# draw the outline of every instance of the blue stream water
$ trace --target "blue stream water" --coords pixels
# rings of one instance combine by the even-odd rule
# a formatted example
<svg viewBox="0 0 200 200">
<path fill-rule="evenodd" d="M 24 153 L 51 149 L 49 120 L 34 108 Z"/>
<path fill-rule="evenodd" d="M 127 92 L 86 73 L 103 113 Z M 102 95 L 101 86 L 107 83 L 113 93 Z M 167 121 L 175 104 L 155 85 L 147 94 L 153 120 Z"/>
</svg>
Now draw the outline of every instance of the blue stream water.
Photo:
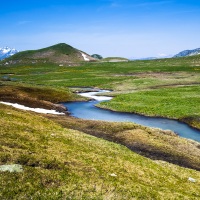
<svg viewBox="0 0 200 200">
<path fill-rule="evenodd" d="M 79 118 L 93 120 L 100 120 L 118 122 L 134 122 L 134 123 L 146 126 L 151 127 L 159 128 L 165 130 L 171 130 L 178 134 L 180 136 L 186 138 L 192 139 L 200 142 L 200 130 L 191 127 L 184 123 L 180 122 L 176 120 L 169 119 L 156 117 L 149 117 L 135 114 L 131 113 L 124 113 L 107 110 L 96 107 L 94 105 L 100 102 L 97 100 L 91 100 L 93 101 L 83 102 L 75 102 L 63 103 L 63 105 L 67 108 L 71 115 L 72 116 Z"/>
</svg>

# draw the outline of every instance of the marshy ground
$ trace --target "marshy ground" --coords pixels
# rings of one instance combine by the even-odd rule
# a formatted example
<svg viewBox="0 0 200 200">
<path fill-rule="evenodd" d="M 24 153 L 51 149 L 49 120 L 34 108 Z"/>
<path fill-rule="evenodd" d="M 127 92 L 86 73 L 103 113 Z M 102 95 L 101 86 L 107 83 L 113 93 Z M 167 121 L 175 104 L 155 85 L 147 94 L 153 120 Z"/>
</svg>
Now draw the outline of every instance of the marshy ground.
<svg viewBox="0 0 200 200">
<path fill-rule="evenodd" d="M 152 129 L 129 123 L 114 123 L 76 119 L 68 116 L 39 115 L 31 112 L 22 111 L 0 104 L 0 144 L 1 165 L 10 164 L 20 164 L 23 168 L 23 173 L 0 172 L 1 180 L 0 199 L 27 199 L 31 197 L 35 199 L 39 198 L 44 199 L 52 198 L 57 199 L 135 199 L 192 199 L 200 199 L 199 186 L 200 186 L 199 159 L 200 143 L 178 137 L 170 132 Z M 152 61 L 138 61 L 118 63 L 90 63 L 75 67 L 66 67 L 55 64 L 45 63 L 1 67 L 0 100 L 20 103 L 28 106 L 50 108 L 55 109 L 55 104 L 66 101 L 83 100 L 67 88 L 72 87 L 95 87 L 112 90 L 112 94 L 115 98 L 109 102 L 100 105 L 114 110 L 143 113 L 147 115 L 168 117 L 182 120 L 195 127 L 200 128 L 200 56 L 188 57 L 190 58 L 156 60 Z M 195 183 L 188 181 L 189 177 L 195 178 Z"/>
</svg>

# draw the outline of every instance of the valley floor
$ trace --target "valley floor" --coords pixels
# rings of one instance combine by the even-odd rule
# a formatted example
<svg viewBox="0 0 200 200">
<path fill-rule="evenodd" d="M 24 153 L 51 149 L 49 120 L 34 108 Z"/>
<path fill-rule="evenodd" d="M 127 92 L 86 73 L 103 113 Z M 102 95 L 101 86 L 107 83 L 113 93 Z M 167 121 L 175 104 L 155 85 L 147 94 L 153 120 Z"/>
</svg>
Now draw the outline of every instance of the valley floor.
<svg viewBox="0 0 200 200">
<path fill-rule="evenodd" d="M 167 140 L 171 138 L 171 146 L 173 143 L 173 137 L 167 135 L 157 134 L 153 131 L 131 124 L 122 124 L 110 123 L 100 124 L 97 122 L 88 122 L 84 125 L 83 121 L 67 118 L 63 121 L 59 122 L 62 126 L 44 117 L 25 111 L 21 111 L 4 105 L 0 105 L 0 118 L 1 149 L 0 153 L 1 165 L 10 164 L 19 164 L 22 168 L 23 172 L 0 172 L 0 195 L 1 199 L 62 199 L 164 199 L 197 199 L 200 197 L 199 188 L 200 172 L 194 170 L 177 166 L 161 160 L 151 160 L 133 152 L 121 145 L 94 137 L 73 129 L 78 129 L 74 125 L 78 127 L 81 123 L 82 129 L 91 130 L 95 127 L 94 133 L 101 134 L 96 136 L 101 136 L 120 140 L 126 142 L 125 135 L 127 134 L 131 137 L 140 137 L 138 134 L 142 133 L 143 138 L 157 138 L 158 143 L 160 137 Z M 193 142 L 188 142 L 188 151 L 193 152 L 195 145 Z M 180 141 L 179 146 L 186 141 L 178 140 L 174 139 L 174 142 Z M 66 124 L 72 128 L 64 128 Z M 59 118 L 53 120 L 56 121 L 61 119 Z M 194 178 L 195 182 L 191 182 Z"/>
<path fill-rule="evenodd" d="M 76 119 L 65 115 L 61 116 L 37 114 L 27 111 L 22 111 L 0 103 L 0 165 L 19 164 L 22 168 L 22 172 L 0 172 L 0 199 L 122 199 L 200 199 L 200 167 L 200 144 L 194 141 L 181 138 L 170 132 L 157 130 L 130 123 L 114 123 Z M 0 96 L 0 101 L 22 104 L 26 106 L 57 110 L 63 112 L 64 108 L 56 103 L 66 101 L 87 100 L 83 97 L 79 97 L 67 88 L 74 87 L 95 87 L 113 90 L 112 94 L 115 98 L 110 102 L 101 104 L 102 107 L 120 111 L 135 112 L 154 116 L 158 115 L 182 120 L 195 127 L 200 128 L 200 104 L 199 100 L 200 76 L 199 72 L 200 60 L 198 56 L 193 58 L 175 59 L 167 59 L 152 61 L 138 61 L 122 63 L 89 63 L 74 67 L 67 67 L 49 63 L 12 66 L 1 67 Z M 74 93 L 77 89 L 71 88 Z"/>
</svg>

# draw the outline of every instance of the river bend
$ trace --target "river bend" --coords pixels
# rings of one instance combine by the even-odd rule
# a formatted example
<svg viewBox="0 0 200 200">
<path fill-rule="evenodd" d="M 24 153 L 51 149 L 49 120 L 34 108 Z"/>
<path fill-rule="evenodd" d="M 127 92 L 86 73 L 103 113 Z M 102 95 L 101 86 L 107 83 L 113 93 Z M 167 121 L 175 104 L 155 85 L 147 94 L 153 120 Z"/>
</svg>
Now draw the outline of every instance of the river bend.
<svg viewBox="0 0 200 200">
<path fill-rule="evenodd" d="M 95 105 L 100 102 L 103 101 L 107 101 L 111 99 L 112 99 L 112 97 L 102 96 L 97 96 L 97 94 L 102 93 L 109 92 L 105 90 L 102 90 L 98 92 L 94 92 L 80 93 L 81 97 L 82 96 L 91 98 L 92 100 L 85 102 L 73 102 L 63 103 L 64 107 L 65 105 L 72 116 L 79 118 L 91 120 L 99 120 L 117 122 L 134 122 L 134 123 L 150 127 L 159 128 L 165 130 L 170 130 L 176 133 L 180 136 L 186 138 L 192 139 L 197 141 L 200 142 L 200 130 L 195 129 L 184 123 L 179 121 L 165 118 L 153 117 L 149 117 L 131 113 L 126 113 L 107 110 L 100 108 L 96 107 Z"/>
</svg>

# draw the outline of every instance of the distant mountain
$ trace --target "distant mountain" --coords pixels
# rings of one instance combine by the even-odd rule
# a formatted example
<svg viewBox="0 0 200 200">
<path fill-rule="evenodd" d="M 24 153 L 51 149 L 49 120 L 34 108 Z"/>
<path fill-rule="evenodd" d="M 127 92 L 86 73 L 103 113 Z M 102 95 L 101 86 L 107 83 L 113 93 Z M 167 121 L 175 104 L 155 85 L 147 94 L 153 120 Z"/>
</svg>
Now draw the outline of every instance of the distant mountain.
<svg viewBox="0 0 200 200">
<path fill-rule="evenodd" d="M 165 56 L 151 57 L 135 58 L 131 58 L 130 60 L 152 60 L 161 59 L 170 58 L 173 56 L 171 55 L 165 55 Z"/>
<path fill-rule="evenodd" d="M 98 54 L 94 54 L 90 56 L 92 57 L 99 60 L 100 60 L 104 58 L 100 55 Z"/>
<path fill-rule="evenodd" d="M 200 54 L 200 48 L 196 48 L 198 49 L 188 50 L 181 51 L 180 53 L 179 53 L 173 56 L 176 58 L 176 57 L 180 57 L 191 56 Z"/>
<path fill-rule="evenodd" d="M 159 59 L 156 57 L 145 57 L 147 58 L 143 57 L 145 58 L 134 58 L 130 60 L 150 60 Z"/>
<path fill-rule="evenodd" d="M 129 59 L 121 57 L 109 57 L 101 59 L 101 61 L 106 62 L 128 62 L 129 60 Z"/>
<path fill-rule="evenodd" d="M 31 50 L 20 52 L 6 59 L 5 61 L 7 64 L 26 63 L 44 63 L 48 62 L 52 63 L 56 63 L 60 65 L 69 65 L 83 61 L 95 61 L 96 59 L 91 57 L 90 55 L 84 52 L 64 43 L 60 43 L 49 47 L 36 50 Z"/>
<path fill-rule="evenodd" d="M 13 48 L 5 47 L 1 48 L 0 49 L 0 60 L 2 60 L 11 56 L 19 52 L 19 51 Z"/>
</svg>

